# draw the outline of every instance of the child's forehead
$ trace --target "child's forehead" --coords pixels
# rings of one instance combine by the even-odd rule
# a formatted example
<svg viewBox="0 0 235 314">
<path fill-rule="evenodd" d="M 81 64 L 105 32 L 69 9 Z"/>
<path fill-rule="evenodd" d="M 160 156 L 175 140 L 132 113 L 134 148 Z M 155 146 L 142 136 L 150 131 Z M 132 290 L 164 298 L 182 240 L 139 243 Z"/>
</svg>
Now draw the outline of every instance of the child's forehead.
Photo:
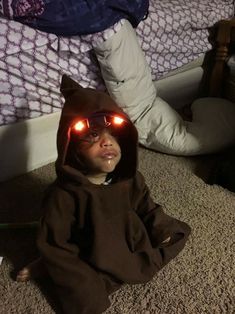
<svg viewBox="0 0 235 314">
<path fill-rule="evenodd" d="M 103 128 L 107 126 L 108 123 L 109 125 L 110 116 L 108 115 L 95 115 L 88 118 L 89 124 L 89 125 L 91 128 L 94 127 L 98 127 Z"/>
<path fill-rule="evenodd" d="M 126 118 L 120 115 L 115 114 L 111 113 L 100 113 L 98 112 L 86 117 L 76 117 L 71 124 L 71 126 L 72 130 L 83 131 L 86 129 L 93 128 L 104 128 L 112 126 L 119 127 L 123 126 L 128 124 Z"/>
</svg>

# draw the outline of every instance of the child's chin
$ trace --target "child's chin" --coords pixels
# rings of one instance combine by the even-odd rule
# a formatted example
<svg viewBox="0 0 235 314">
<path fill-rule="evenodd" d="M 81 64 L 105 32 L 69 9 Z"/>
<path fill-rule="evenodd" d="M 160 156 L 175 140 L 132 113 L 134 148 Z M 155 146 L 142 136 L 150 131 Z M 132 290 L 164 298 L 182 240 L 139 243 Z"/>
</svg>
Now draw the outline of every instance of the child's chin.
<svg viewBox="0 0 235 314">
<path fill-rule="evenodd" d="M 102 170 L 103 173 L 107 173 L 108 174 L 114 171 L 115 169 L 115 167 L 103 167 Z"/>
<path fill-rule="evenodd" d="M 116 162 L 112 160 L 109 160 L 103 164 L 102 167 L 102 171 L 106 173 L 110 173 L 113 172 L 117 164 Z"/>
</svg>

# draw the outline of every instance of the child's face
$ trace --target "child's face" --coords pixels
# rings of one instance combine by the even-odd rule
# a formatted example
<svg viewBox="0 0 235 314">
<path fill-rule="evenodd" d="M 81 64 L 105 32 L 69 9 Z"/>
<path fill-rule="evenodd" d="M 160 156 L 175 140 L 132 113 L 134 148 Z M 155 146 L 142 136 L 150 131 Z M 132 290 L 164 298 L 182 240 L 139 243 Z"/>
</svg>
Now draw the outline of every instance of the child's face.
<svg viewBox="0 0 235 314">
<path fill-rule="evenodd" d="M 81 155 L 89 170 L 89 174 L 99 175 L 100 174 L 106 174 L 111 173 L 119 162 L 121 158 L 121 149 L 115 137 L 110 133 L 109 128 L 105 128 L 100 130 L 98 134 L 93 134 L 89 136 L 94 136 L 93 142 L 85 141 L 81 141 L 79 145 L 79 155 Z"/>
</svg>

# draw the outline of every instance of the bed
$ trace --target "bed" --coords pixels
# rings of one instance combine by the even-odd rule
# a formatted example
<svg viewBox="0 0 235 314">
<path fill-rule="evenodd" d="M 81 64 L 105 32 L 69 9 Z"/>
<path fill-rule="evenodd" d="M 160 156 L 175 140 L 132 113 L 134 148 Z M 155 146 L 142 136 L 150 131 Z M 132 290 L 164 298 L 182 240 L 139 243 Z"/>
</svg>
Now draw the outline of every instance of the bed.
<svg viewBox="0 0 235 314">
<path fill-rule="evenodd" d="M 61 37 L 36 30 L 15 21 L 0 16 L 0 158 L 0 181 L 6 180 L 54 161 L 56 157 L 56 147 L 55 139 L 58 122 L 63 101 L 59 89 L 62 74 L 69 75 L 84 87 L 90 87 L 105 90 L 105 87 L 93 47 L 109 38 L 122 27 L 124 21 L 120 20 L 111 27 L 102 32 L 69 38 Z M 175 108 L 179 108 L 197 98 L 200 84 L 203 74 L 202 66 L 205 54 L 213 48 L 209 40 L 209 31 L 215 23 L 222 19 L 227 19 L 234 16 L 234 0 L 213 0 L 209 2 L 205 0 L 195 0 L 190 2 L 183 0 L 155 1 L 150 1 L 148 17 L 139 24 L 136 31 L 141 48 L 151 69 L 152 77 L 155 82 L 160 96 Z"/>
</svg>

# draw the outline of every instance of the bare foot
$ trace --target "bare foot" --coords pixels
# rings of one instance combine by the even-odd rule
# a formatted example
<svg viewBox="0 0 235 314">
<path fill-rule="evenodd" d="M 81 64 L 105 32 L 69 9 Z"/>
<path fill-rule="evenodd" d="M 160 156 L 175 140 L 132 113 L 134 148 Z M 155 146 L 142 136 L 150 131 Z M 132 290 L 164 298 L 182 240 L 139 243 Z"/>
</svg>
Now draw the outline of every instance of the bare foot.
<svg viewBox="0 0 235 314">
<path fill-rule="evenodd" d="M 18 272 L 16 277 L 16 281 L 21 282 L 25 282 L 31 279 L 37 278 L 38 277 L 45 276 L 47 273 L 47 271 L 43 263 L 41 258 L 38 258 L 23 268 Z"/>
</svg>

